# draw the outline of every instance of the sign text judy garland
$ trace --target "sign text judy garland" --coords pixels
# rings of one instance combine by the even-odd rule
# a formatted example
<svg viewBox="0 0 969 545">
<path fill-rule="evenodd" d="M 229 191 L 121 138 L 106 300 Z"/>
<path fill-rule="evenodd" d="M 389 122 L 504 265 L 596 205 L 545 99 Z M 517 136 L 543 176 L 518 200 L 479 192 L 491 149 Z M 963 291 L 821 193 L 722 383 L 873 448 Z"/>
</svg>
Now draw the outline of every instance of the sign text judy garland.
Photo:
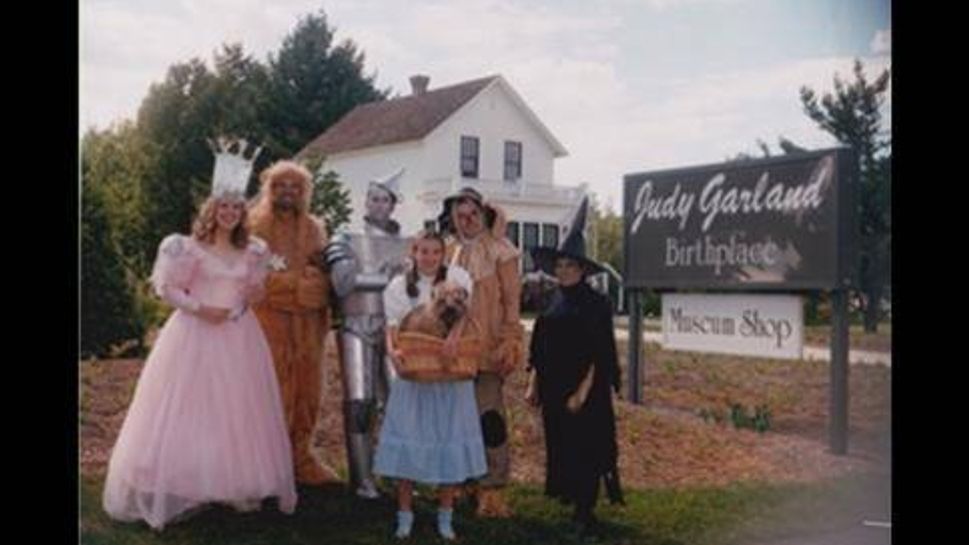
<svg viewBox="0 0 969 545">
<path fill-rule="evenodd" d="M 626 175 L 624 201 L 627 286 L 634 287 L 667 288 L 712 287 L 739 288 L 761 287 L 790 288 L 827 288 L 839 282 L 839 244 L 850 244 L 849 225 L 842 226 L 851 197 L 845 186 L 848 156 L 840 149 L 768 160 L 736 162 L 695 168 Z"/>
</svg>

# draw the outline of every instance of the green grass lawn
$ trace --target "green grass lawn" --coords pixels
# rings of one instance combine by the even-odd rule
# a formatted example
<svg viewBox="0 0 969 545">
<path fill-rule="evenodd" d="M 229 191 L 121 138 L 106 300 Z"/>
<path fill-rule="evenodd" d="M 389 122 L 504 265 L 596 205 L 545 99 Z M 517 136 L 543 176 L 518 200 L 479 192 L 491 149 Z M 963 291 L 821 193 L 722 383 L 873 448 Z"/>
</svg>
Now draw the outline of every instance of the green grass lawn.
<svg viewBox="0 0 969 545">
<path fill-rule="evenodd" d="M 872 476 L 857 475 L 825 483 L 772 485 L 755 483 L 733 485 L 721 488 L 644 490 L 626 490 L 627 506 L 613 506 L 601 502 L 596 512 L 604 524 L 598 543 L 660 545 L 695 545 L 733 544 L 776 539 L 855 523 L 865 497 L 888 494 L 884 480 L 872 480 Z M 143 523 L 119 523 L 108 518 L 101 508 L 101 479 L 83 475 L 80 489 L 81 544 L 146 544 L 163 543 L 192 545 L 301 544 L 375 544 L 396 542 L 392 537 L 394 504 L 387 498 L 370 503 L 348 495 L 342 486 L 301 489 L 297 513 L 289 516 L 278 513 L 270 501 L 261 513 L 240 514 L 223 507 L 212 507 L 184 521 L 170 525 L 161 534 L 151 530 Z M 515 485 L 510 490 L 516 517 L 504 520 L 481 520 L 472 518 L 468 502 L 459 503 L 454 524 L 463 545 L 580 543 L 568 521 L 571 509 L 544 498 L 539 487 Z M 406 543 L 441 543 L 434 528 L 435 505 L 427 491 L 419 496 L 415 506 L 417 518 L 413 535 Z"/>
</svg>

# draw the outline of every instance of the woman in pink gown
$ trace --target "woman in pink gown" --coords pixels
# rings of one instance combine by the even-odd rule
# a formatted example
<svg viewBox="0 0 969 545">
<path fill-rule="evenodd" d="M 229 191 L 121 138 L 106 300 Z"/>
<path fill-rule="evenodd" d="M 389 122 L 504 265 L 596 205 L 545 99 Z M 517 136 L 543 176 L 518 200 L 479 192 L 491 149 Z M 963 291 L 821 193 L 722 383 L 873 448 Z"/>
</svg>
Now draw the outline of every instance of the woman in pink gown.
<svg viewBox="0 0 969 545">
<path fill-rule="evenodd" d="M 192 236 L 170 235 L 161 244 L 151 279 L 157 294 L 177 308 L 160 332 L 143 369 L 110 460 L 103 498 L 104 510 L 114 518 L 126 521 L 143 520 L 156 529 L 202 505 L 219 501 L 242 511 L 257 509 L 265 497 L 277 497 L 279 510 L 292 514 L 296 503 L 291 451 L 269 345 L 248 304 L 259 298 L 270 259 L 268 249 L 261 240 L 249 237 L 245 225 L 245 206 L 241 196 L 210 196 L 196 222 Z"/>
</svg>

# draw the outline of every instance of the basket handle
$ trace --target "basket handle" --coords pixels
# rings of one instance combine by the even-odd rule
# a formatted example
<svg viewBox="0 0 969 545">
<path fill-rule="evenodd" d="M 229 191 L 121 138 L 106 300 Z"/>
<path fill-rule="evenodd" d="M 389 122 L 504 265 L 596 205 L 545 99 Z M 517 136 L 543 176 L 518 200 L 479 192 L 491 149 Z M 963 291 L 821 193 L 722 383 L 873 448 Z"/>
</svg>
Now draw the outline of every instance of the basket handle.
<svg viewBox="0 0 969 545">
<path fill-rule="evenodd" d="M 467 315 L 466 317 L 468 324 L 471 328 L 473 334 L 481 335 L 482 329 L 480 325 L 476 319 L 472 315 Z"/>
</svg>

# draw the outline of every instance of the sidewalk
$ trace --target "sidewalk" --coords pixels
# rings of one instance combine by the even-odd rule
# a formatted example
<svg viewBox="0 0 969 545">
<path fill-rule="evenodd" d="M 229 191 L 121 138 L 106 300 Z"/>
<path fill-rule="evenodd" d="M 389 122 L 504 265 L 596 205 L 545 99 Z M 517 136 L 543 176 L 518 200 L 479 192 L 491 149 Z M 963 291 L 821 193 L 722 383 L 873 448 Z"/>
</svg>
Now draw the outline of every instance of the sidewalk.
<svg viewBox="0 0 969 545">
<path fill-rule="evenodd" d="M 857 350 L 849 350 L 849 363 L 854 364 L 883 364 L 891 367 L 891 353 Z M 822 346 L 811 346 L 805 345 L 803 349 L 803 360 L 830 361 L 830 348 Z M 643 333 L 643 341 L 662 344 L 662 332 L 646 330 Z M 628 341 L 629 333 L 625 327 L 615 326 L 616 341 Z M 650 328 L 658 328 L 662 326 L 659 320 L 644 320 L 644 330 L 648 324 L 652 324 Z M 533 319 L 521 319 L 526 331 L 531 331 L 534 323 Z"/>
</svg>

